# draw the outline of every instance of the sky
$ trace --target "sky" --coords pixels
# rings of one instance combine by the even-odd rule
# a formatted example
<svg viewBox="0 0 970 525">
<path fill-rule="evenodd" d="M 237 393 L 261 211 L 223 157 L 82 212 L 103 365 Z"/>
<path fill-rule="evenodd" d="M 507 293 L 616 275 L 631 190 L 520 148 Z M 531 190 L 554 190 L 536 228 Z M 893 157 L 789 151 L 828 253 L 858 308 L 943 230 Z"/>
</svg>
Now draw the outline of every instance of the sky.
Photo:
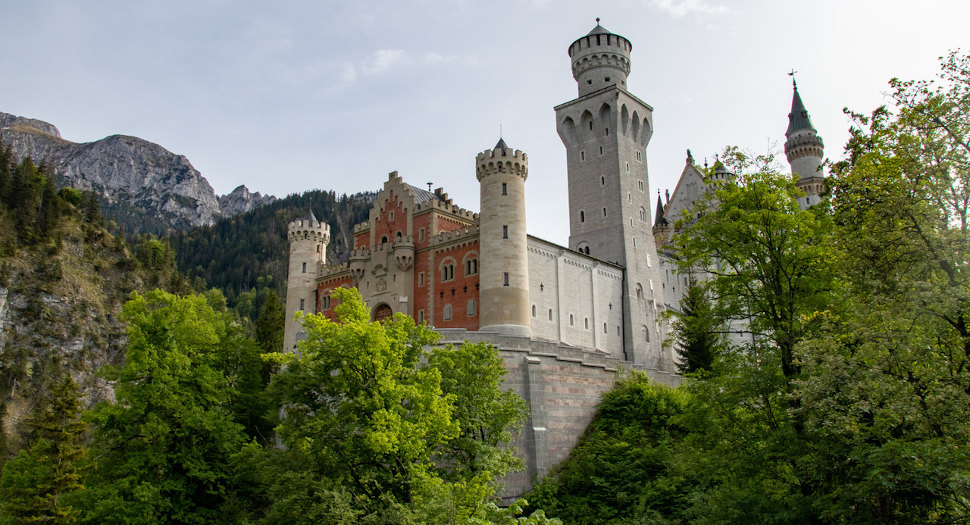
<svg viewBox="0 0 970 525">
<path fill-rule="evenodd" d="M 866 113 L 887 102 L 889 79 L 931 79 L 939 69 L 939 57 L 969 44 L 970 1 L 964 0 L 599 0 L 246 1 L 211 0 L 119 1 L 0 0 L 5 46 L 0 55 L 0 111 L 51 122 L 68 141 L 89 142 L 114 134 L 135 135 L 187 157 L 220 195 L 244 183 L 250 190 L 280 196 L 318 188 L 344 193 L 379 189 L 393 170 L 414 186 L 443 186 L 458 205 L 477 212 L 479 202 L 474 155 L 495 145 L 501 133 L 508 145 L 528 153 L 527 216 L 529 233 L 565 245 L 568 237 L 565 151 L 556 132 L 553 107 L 577 97 L 567 47 L 594 27 L 598 16 L 606 29 L 633 42 L 628 90 L 654 108 L 654 133 L 647 150 L 650 192 L 675 188 L 689 147 L 698 163 L 733 145 L 755 154 L 773 152 L 781 158 L 792 94 L 790 71 L 795 69 L 800 94 L 825 145 L 826 158 L 840 160 L 849 125 L 842 108 Z"/>
</svg>

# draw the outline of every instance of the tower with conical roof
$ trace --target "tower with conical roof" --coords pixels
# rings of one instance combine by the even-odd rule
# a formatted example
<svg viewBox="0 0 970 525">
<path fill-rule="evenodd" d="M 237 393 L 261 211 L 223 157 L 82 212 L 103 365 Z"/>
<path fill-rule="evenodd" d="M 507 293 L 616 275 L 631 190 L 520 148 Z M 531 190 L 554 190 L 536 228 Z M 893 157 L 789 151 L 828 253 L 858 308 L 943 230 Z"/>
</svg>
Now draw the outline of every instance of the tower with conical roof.
<svg viewBox="0 0 970 525">
<path fill-rule="evenodd" d="M 572 73 L 578 87 L 578 98 L 556 107 L 557 129 L 567 152 L 570 236 L 569 247 L 605 261 L 617 263 L 625 268 L 623 297 L 624 332 L 623 355 L 615 355 L 642 365 L 670 368 L 674 364 L 662 348 L 663 336 L 659 317 L 664 304 L 656 248 L 652 231 L 651 207 L 645 150 L 653 132 L 652 108 L 627 90 L 627 77 L 631 69 L 630 55 L 632 46 L 629 40 L 606 29 L 598 24 L 586 35 L 573 42 L 568 50 L 572 65 Z"/>
<path fill-rule="evenodd" d="M 823 157 L 824 144 L 814 128 L 800 96 L 793 74 L 793 96 L 788 128 L 786 134 L 785 152 L 793 174 L 800 176 L 796 185 L 807 194 L 800 202 L 800 208 L 805 209 L 819 202 L 821 194 L 824 190 L 824 174 L 821 168 Z"/>
<path fill-rule="evenodd" d="M 501 138 L 494 148 L 476 155 L 476 173 L 480 186 L 480 252 L 488 257 L 482 257 L 480 272 L 480 330 L 527 336 L 532 336 L 529 290 L 528 241 L 526 227 L 525 182 L 528 175 L 528 157 L 523 151 L 510 149 Z"/>
<path fill-rule="evenodd" d="M 326 249 L 330 239 L 330 226 L 317 220 L 311 210 L 307 215 L 290 223 L 288 227 L 288 239 L 290 246 L 287 283 L 285 328 L 284 329 L 284 351 L 294 351 L 302 327 L 291 314 L 300 311 L 311 313 L 316 313 L 316 278 L 319 267 L 326 262 Z"/>
</svg>

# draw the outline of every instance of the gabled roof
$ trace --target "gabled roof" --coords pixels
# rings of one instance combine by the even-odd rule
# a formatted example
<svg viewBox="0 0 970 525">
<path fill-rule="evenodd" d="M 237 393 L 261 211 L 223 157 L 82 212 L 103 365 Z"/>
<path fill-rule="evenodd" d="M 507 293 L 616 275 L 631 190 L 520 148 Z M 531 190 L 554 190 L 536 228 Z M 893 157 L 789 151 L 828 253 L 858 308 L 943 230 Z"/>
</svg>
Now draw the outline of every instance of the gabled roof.
<svg viewBox="0 0 970 525">
<path fill-rule="evenodd" d="M 414 196 L 416 204 L 421 204 L 435 199 L 439 200 L 443 200 L 440 196 L 430 191 L 408 184 L 407 185 Z"/>
</svg>

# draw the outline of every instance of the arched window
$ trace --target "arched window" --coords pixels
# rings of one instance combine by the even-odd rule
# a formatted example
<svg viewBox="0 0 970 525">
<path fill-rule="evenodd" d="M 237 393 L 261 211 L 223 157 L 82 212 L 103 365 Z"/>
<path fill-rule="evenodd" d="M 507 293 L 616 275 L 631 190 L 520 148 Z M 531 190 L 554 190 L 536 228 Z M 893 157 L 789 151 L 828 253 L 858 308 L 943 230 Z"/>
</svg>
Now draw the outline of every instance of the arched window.
<svg viewBox="0 0 970 525">
<path fill-rule="evenodd" d="M 536 317 L 536 313 L 537 309 L 536 310 L 536 305 L 532 305 L 531 309 L 531 313 L 532 317 Z"/>
<path fill-rule="evenodd" d="M 553 313 L 552 309 L 549 309 L 548 312 L 548 320 L 551 321 L 553 320 Z"/>
<path fill-rule="evenodd" d="M 574 318 L 573 314 L 570 314 L 569 319 L 570 326 L 573 326 L 574 324 Z"/>
<path fill-rule="evenodd" d="M 476 257 L 470 257 L 465 260 L 464 264 L 465 274 L 467 276 L 474 275 L 478 273 L 478 261 Z"/>
<path fill-rule="evenodd" d="M 385 245 L 388 241 L 388 237 L 385 235 L 383 235 L 380 240 L 380 244 L 381 246 Z"/>
<path fill-rule="evenodd" d="M 441 266 L 441 278 L 442 282 L 450 281 L 454 279 L 455 277 L 454 273 L 455 265 L 453 261 L 449 261 Z"/>
<path fill-rule="evenodd" d="M 443 308 L 443 320 L 448 321 L 452 320 L 452 306 L 449 304 L 445 304 Z"/>
<path fill-rule="evenodd" d="M 639 213 L 640 219 L 640 220 L 645 222 L 647 219 L 647 215 L 646 211 L 644 207 L 640 207 Z"/>
<path fill-rule="evenodd" d="M 648 328 L 646 326 L 642 326 L 641 332 L 645 342 L 650 342 L 650 336 Z"/>
<path fill-rule="evenodd" d="M 642 285 L 638 282 L 636 285 L 636 298 L 638 299 L 642 299 L 644 298 Z"/>
<path fill-rule="evenodd" d="M 603 326 L 603 333 L 606 334 L 608 333 L 608 327 L 607 323 L 604 323 Z"/>
<path fill-rule="evenodd" d="M 586 318 L 584 320 L 584 328 L 588 330 L 589 328 L 589 320 L 590 319 Z"/>
<path fill-rule="evenodd" d="M 302 264 L 302 273 L 306 273 L 307 269 L 307 266 L 305 262 L 303 263 Z"/>
</svg>

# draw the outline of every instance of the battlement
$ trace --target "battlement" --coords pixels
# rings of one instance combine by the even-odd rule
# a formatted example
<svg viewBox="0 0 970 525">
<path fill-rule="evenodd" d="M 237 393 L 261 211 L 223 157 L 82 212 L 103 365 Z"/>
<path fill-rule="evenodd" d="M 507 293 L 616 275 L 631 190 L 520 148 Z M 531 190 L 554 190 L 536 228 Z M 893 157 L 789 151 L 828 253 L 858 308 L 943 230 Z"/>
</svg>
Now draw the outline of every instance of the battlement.
<svg viewBox="0 0 970 525">
<path fill-rule="evenodd" d="M 330 228 L 328 224 L 307 218 L 302 218 L 289 223 L 288 228 L 288 238 L 289 242 L 301 240 L 310 240 L 317 242 L 329 243 L 330 239 Z"/>
<path fill-rule="evenodd" d="M 471 226 L 441 233 L 433 236 L 429 238 L 429 245 L 434 246 L 465 240 L 472 237 L 478 236 L 480 232 L 480 228 L 478 223 L 471 225 Z"/>
<path fill-rule="evenodd" d="M 508 151 L 497 148 L 493 150 L 486 150 L 480 153 L 476 157 L 476 176 L 479 181 L 488 176 L 499 173 L 511 173 L 521 177 L 524 181 L 528 175 L 528 155 L 520 150 L 515 150 L 513 154 L 503 153 Z"/>
</svg>

